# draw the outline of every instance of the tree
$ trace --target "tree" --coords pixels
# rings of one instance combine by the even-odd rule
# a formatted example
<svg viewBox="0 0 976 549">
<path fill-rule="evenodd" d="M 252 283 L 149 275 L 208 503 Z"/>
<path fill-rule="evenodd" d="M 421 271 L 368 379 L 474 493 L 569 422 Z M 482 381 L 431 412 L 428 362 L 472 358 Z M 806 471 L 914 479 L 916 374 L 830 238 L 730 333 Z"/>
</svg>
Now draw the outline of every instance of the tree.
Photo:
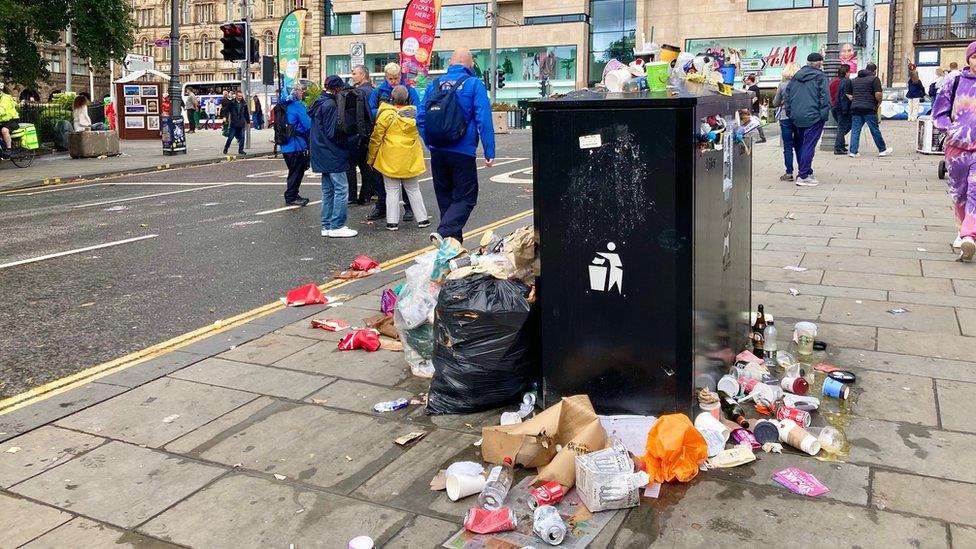
<svg viewBox="0 0 976 549">
<path fill-rule="evenodd" d="M 45 61 L 41 56 L 38 44 L 43 43 L 58 43 L 62 41 L 61 33 L 71 24 L 73 35 L 74 53 L 77 58 L 90 59 L 93 66 L 99 68 L 106 67 L 110 59 L 120 60 L 131 48 L 133 43 L 133 24 L 129 4 L 124 0 L 0 0 L 0 76 L 7 81 L 31 88 L 49 76 Z"/>
<path fill-rule="evenodd" d="M 636 42 L 634 31 L 609 44 L 603 55 L 603 62 L 608 62 L 612 59 L 616 59 L 621 62 L 627 64 L 634 60 L 634 55 L 633 53 Z"/>
</svg>

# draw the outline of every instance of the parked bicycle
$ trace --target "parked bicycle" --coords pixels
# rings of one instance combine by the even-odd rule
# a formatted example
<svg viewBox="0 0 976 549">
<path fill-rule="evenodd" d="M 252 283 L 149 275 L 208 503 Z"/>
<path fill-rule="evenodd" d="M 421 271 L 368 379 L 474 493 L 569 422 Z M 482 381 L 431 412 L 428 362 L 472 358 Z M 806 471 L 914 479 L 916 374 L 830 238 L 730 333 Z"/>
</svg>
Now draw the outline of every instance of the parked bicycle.
<svg viewBox="0 0 976 549">
<path fill-rule="evenodd" d="M 11 132 L 12 147 L 10 151 L 10 161 L 16 166 L 20 168 L 27 168 L 33 164 L 39 144 L 36 129 L 33 124 L 25 123 L 20 123 L 18 129 Z M 3 140 L 0 140 L 0 151 L 4 148 Z"/>
</svg>

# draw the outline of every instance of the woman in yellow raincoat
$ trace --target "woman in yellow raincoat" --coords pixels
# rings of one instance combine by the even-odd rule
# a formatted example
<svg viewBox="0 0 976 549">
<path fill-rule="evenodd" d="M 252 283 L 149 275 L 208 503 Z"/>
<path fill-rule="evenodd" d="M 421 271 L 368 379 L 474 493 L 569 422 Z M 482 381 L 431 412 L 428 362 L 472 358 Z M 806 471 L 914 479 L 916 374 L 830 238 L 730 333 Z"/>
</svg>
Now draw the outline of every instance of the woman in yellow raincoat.
<svg viewBox="0 0 976 549">
<path fill-rule="evenodd" d="M 398 86 L 393 89 L 391 96 L 393 104 L 384 103 L 379 108 L 376 121 L 369 144 L 367 162 L 383 175 L 386 194 L 386 210 L 387 230 L 398 231 L 401 214 L 401 183 L 418 222 L 418 227 L 423 228 L 430 226 L 430 220 L 425 207 L 419 185 L 418 176 L 425 172 L 422 146 L 416 123 L 416 107 L 408 104 L 410 100 L 408 90 L 403 86 Z"/>
</svg>

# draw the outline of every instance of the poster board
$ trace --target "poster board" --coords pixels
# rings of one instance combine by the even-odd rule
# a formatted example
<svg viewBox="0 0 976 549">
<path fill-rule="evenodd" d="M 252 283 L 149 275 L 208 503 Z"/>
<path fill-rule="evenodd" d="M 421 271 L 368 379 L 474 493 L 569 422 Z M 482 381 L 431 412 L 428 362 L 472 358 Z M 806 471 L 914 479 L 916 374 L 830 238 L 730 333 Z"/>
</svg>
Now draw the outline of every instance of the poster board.
<svg viewBox="0 0 976 549">
<path fill-rule="evenodd" d="M 116 83 L 116 111 L 118 119 L 117 123 L 120 139 L 160 139 L 160 122 L 162 111 L 163 82 L 138 82 Z"/>
</svg>

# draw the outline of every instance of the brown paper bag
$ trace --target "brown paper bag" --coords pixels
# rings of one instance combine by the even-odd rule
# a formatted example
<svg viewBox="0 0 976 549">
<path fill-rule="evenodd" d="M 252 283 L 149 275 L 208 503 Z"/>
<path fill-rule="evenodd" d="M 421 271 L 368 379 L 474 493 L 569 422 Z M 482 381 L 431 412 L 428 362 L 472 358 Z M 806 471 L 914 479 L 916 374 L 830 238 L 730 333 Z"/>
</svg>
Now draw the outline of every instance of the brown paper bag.
<svg viewBox="0 0 976 549">
<path fill-rule="evenodd" d="M 394 324 L 393 317 L 385 314 L 380 314 L 364 319 L 364 323 L 369 327 L 377 330 L 380 334 L 395 340 L 399 340 L 399 335 L 395 328 Z"/>
</svg>

